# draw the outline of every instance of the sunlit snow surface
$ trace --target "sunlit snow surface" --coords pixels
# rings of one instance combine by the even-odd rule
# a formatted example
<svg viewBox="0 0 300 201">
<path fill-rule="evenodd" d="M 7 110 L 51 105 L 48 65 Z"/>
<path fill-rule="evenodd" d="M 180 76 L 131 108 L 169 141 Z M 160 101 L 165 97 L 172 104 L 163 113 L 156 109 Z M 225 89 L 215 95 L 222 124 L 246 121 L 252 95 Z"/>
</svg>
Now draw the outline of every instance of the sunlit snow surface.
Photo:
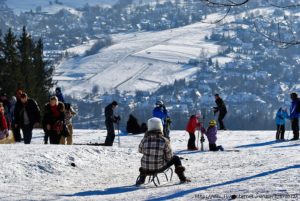
<svg viewBox="0 0 300 201">
<path fill-rule="evenodd" d="M 198 151 L 190 152 L 186 151 L 188 136 L 184 131 L 171 131 L 171 144 L 174 152 L 183 158 L 182 162 L 186 169 L 186 175 L 191 178 L 192 182 L 184 185 L 176 185 L 179 181 L 175 174 L 172 181 L 165 184 L 163 176 L 160 180 L 164 184 L 156 188 L 153 184 L 137 188 L 133 186 L 138 175 L 138 169 L 140 165 L 140 159 L 142 155 L 137 152 L 137 147 L 143 136 L 139 135 L 132 136 L 120 135 L 121 147 L 118 146 L 118 136 L 113 147 L 43 145 L 43 138 L 41 129 L 34 132 L 32 145 L 17 144 L 0 146 L 0 167 L 1 171 L 0 178 L 0 200 L 131 200 L 167 200 L 171 199 L 178 200 L 230 200 L 223 197 L 233 195 L 244 196 L 243 200 L 263 200 L 262 196 L 286 195 L 285 197 L 277 200 L 298 200 L 300 195 L 298 195 L 298 199 L 288 199 L 288 195 L 299 194 L 300 168 L 300 159 L 299 155 L 300 141 L 274 142 L 275 131 L 219 131 L 217 144 L 222 144 L 226 150 L 239 150 L 239 152 L 232 151 L 216 152 L 208 152 L 208 145 L 206 140 L 203 152 Z M 99 130 L 75 130 L 74 143 L 104 142 L 107 132 Z M 292 138 L 292 133 L 288 130 L 285 137 Z M 207 196 L 220 196 L 220 198 L 211 198 Z M 70 163 L 75 163 L 76 167 L 72 167 Z"/>
</svg>

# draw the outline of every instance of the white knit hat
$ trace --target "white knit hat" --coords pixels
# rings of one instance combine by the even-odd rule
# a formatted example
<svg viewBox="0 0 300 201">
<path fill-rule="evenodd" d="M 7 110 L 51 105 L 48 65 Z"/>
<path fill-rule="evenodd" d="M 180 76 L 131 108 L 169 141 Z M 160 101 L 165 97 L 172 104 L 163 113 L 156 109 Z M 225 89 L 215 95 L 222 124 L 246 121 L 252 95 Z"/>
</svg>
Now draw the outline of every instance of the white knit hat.
<svg viewBox="0 0 300 201">
<path fill-rule="evenodd" d="M 163 127 L 161 119 L 157 118 L 154 117 L 154 118 L 149 119 L 148 122 L 148 131 L 157 130 L 161 130 L 159 131 L 163 132 Z"/>
</svg>

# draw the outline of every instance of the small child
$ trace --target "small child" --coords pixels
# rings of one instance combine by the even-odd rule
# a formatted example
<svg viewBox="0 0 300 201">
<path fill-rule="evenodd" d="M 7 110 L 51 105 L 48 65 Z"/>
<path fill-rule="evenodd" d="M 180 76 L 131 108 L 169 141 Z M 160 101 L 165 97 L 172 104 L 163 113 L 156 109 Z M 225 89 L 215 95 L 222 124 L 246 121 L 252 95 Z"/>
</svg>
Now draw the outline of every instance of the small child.
<svg viewBox="0 0 300 201">
<path fill-rule="evenodd" d="M 197 128 L 200 129 L 201 125 L 199 121 L 198 123 L 198 117 L 199 119 L 200 115 L 192 115 L 190 118 L 186 127 L 186 131 L 189 133 L 189 137 L 188 144 L 187 146 L 188 150 L 198 150 L 198 147 L 196 147 L 195 142 L 196 138 L 195 136 L 195 132 Z"/>
<path fill-rule="evenodd" d="M 280 107 L 278 111 L 277 112 L 275 120 L 276 121 L 277 129 L 276 136 L 276 140 L 284 140 L 285 126 L 285 119 L 288 119 L 289 117 L 289 116 L 286 109 L 284 109 Z"/>
<path fill-rule="evenodd" d="M 224 150 L 222 146 L 218 146 L 216 145 L 217 137 L 217 125 L 216 127 L 217 122 L 215 120 L 211 120 L 209 124 L 209 127 L 208 127 L 206 132 L 202 126 L 201 131 L 206 135 L 208 139 L 209 145 L 209 150 L 212 151 L 220 151 L 218 150 L 224 151 Z"/>
<path fill-rule="evenodd" d="M 4 138 L 8 137 L 9 133 L 8 128 L 9 130 L 9 124 L 7 118 L 5 116 L 5 112 L 4 107 L 2 102 L 0 102 L 0 140 L 4 139 Z"/>
<path fill-rule="evenodd" d="M 72 119 L 76 114 L 76 113 L 72 107 L 71 104 L 67 103 L 65 103 L 65 121 L 66 127 L 68 131 L 68 136 L 66 138 L 67 145 L 72 145 L 73 143 L 73 138 L 72 140 L 73 132 Z"/>
</svg>

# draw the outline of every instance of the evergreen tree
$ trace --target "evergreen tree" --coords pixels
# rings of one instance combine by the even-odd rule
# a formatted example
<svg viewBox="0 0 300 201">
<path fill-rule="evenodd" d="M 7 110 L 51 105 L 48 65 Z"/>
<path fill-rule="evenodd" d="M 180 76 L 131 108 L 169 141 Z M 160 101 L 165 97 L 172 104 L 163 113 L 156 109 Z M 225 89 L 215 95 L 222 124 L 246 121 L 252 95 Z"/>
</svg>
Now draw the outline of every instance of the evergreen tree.
<svg viewBox="0 0 300 201">
<path fill-rule="evenodd" d="M 17 47 L 19 51 L 20 61 L 20 68 L 22 75 L 22 82 L 25 90 L 28 94 L 32 94 L 34 85 L 34 78 L 33 80 L 34 74 L 32 62 L 32 56 L 33 42 L 30 35 L 26 32 L 26 28 L 24 25 L 22 33 L 19 40 L 17 42 Z"/>
<path fill-rule="evenodd" d="M 3 65 L 1 68 L 1 75 L 0 82 L 3 89 L 9 96 L 14 95 L 15 91 L 19 85 L 21 77 L 21 73 L 19 68 L 19 63 L 20 63 L 16 46 L 17 40 L 11 29 L 10 28 L 4 37 L 3 48 L 2 47 L 3 55 Z"/>
<path fill-rule="evenodd" d="M 39 39 L 37 43 L 35 45 L 33 51 L 33 59 L 32 57 L 33 62 L 34 74 L 33 78 L 35 82 L 34 86 L 32 86 L 34 91 L 33 90 L 33 94 L 35 94 L 37 102 L 43 104 L 48 101 L 48 95 L 50 90 L 53 86 L 52 73 L 53 75 L 53 67 L 48 65 L 49 63 L 44 61 L 43 58 L 43 43 L 41 39 Z"/>
<path fill-rule="evenodd" d="M 52 73 L 53 75 L 53 67 L 49 67 L 49 63 L 45 62 L 43 59 L 43 43 L 41 39 L 36 42 L 32 40 L 31 36 L 26 32 L 26 28 L 23 26 L 23 31 L 19 39 L 18 39 L 9 28 L 8 32 L 5 35 L 2 41 L 0 37 L 0 85 L 2 90 L 7 93 L 9 97 L 15 94 L 15 91 L 19 88 L 23 89 L 31 97 L 37 100 L 40 106 L 41 105 L 48 101 L 48 95 L 50 90 L 53 86 Z"/>
</svg>

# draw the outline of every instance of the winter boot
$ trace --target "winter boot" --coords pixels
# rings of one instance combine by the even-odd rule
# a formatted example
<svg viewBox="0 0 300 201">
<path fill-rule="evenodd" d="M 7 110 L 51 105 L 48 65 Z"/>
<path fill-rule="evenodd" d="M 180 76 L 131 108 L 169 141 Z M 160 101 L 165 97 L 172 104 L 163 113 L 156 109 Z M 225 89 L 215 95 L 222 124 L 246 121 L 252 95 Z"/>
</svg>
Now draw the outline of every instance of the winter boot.
<svg viewBox="0 0 300 201">
<path fill-rule="evenodd" d="M 136 182 L 136 186 L 139 186 L 145 183 L 145 180 L 147 175 L 146 175 L 144 170 L 141 168 L 139 168 L 140 174 L 138 180 Z"/>
<path fill-rule="evenodd" d="M 175 167 L 175 172 L 178 176 L 180 180 L 180 184 L 181 183 L 191 182 L 191 180 L 185 177 L 184 173 L 185 169 L 186 168 L 182 166 L 179 166 Z"/>
</svg>

